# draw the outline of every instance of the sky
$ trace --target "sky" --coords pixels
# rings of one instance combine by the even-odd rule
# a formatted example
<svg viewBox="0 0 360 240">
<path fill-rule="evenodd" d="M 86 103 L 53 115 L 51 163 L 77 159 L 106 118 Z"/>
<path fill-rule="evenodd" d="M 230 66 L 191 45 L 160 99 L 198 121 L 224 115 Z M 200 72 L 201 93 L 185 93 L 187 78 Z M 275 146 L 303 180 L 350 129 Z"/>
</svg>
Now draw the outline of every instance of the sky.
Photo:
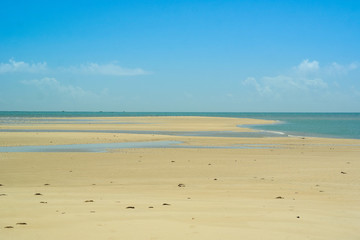
<svg viewBox="0 0 360 240">
<path fill-rule="evenodd" d="M 157 112 L 360 112 L 360 1 L 300 0 L 206 1 L 161 1 L 99 1 L 50 1 L 24 0 L 15 1 L 5 0 L 0 2 L 0 111 L 106 111 Z"/>
</svg>

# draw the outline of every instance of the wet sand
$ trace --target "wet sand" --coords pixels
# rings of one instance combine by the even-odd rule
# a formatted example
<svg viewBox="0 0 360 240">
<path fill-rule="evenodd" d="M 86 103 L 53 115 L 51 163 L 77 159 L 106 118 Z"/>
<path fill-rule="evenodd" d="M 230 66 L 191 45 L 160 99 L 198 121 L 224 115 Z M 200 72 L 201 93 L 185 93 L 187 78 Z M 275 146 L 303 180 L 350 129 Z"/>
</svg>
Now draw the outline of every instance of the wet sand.
<svg viewBox="0 0 360 240">
<path fill-rule="evenodd" d="M 269 149 L 188 149 L 184 148 L 130 149 L 116 149 L 103 153 L 0 153 L 0 239 L 244 239 L 359 239 L 360 211 L 360 140 L 354 140 L 292 137 L 288 138 L 241 138 L 191 137 L 142 134 L 23 132 L 19 133 L 1 132 L 0 137 L 0 146 L 48 145 L 148 141 L 181 141 L 188 145 L 199 146 L 230 146 L 238 144 L 262 144 L 277 146 Z M 255 123 L 262 124 L 262 120 L 194 117 L 141 117 L 137 118 L 102 118 L 117 122 L 129 122 L 133 124 L 88 124 L 56 124 L 4 125 L 0 128 L 17 129 L 114 129 L 182 131 L 248 131 L 235 125 Z"/>
</svg>

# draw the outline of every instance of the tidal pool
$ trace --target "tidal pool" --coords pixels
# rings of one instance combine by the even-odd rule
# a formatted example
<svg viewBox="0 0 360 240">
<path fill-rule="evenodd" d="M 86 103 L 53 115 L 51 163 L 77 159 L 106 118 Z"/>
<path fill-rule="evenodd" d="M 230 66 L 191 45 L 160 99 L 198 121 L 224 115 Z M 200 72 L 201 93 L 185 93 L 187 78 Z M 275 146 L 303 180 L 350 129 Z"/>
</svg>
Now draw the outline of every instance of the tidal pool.
<svg viewBox="0 0 360 240">
<path fill-rule="evenodd" d="M 136 148 L 197 148 L 228 149 L 264 149 L 275 148 L 275 145 L 267 145 L 249 144 L 230 146 L 200 146 L 180 145 L 184 142 L 176 141 L 149 141 L 145 142 L 131 142 L 109 143 L 87 144 L 81 144 L 59 145 L 49 145 L 27 146 L 0 146 L 0 152 L 108 152 L 113 149 Z"/>
</svg>

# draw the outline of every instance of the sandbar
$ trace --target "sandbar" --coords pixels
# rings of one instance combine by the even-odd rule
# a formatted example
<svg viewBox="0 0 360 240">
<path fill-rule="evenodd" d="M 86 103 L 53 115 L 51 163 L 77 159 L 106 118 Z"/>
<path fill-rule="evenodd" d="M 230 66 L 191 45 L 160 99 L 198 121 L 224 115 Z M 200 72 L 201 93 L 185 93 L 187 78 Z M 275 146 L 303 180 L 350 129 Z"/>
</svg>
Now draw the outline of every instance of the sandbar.
<svg viewBox="0 0 360 240">
<path fill-rule="evenodd" d="M 136 148 L 116 149 L 106 152 L 22 152 L 0 153 L 0 239 L 29 240 L 56 239 L 215 239 L 327 239 L 359 239 L 360 213 L 360 140 L 345 139 L 286 137 L 240 138 L 117 133 L 71 132 L 0 132 L 0 146 L 20 146 L 154 141 L 180 141 L 186 146 L 233 146 L 241 144 L 257 144 L 271 147 L 262 149 L 175 148 Z M 69 118 L 69 122 L 37 122 L 1 125 L 0 129 L 33 129 L 102 130 L 213 131 L 256 131 L 252 129 L 237 127 L 243 125 L 273 123 L 265 120 L 251 119 L 200 117 L 118 117 L 114 118 L 88 118 L 93 121 L 76 122 L 76 118 Z"/>
</svg>

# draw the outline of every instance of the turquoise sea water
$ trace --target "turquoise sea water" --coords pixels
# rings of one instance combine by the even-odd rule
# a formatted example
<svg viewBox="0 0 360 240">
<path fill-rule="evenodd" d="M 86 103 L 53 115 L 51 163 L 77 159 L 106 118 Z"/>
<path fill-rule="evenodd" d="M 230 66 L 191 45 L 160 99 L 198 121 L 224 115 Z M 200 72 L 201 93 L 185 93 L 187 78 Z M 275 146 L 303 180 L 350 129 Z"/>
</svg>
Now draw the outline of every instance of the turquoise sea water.
<svg viewBox="0 0 360 240">
<path fill-rule="evenodd" d="M 18 121 L 24 118 L 45 117 L 53 117 L 57 118 L 68 117 L 106 117 L 129 116 L 201 116 L 220 117 L 251 118 L 273 120 L 278 121 L 278 124 L 250 126 L 253 128 L 281 135 L 311 136 L 322 137 L 346 138 L 353 139 L 360 139 L 360 113 L 236 113 L 232 112 L 228 113 L 224 112 L 219 113 L 215 112 L 203 112 L 199 113 L 191 112 L 27 112 L 15 111 L 13 112 L 0 112 L 0 124 L 5 123 L 9 123 L 12 121 Z"/>
</svg>

